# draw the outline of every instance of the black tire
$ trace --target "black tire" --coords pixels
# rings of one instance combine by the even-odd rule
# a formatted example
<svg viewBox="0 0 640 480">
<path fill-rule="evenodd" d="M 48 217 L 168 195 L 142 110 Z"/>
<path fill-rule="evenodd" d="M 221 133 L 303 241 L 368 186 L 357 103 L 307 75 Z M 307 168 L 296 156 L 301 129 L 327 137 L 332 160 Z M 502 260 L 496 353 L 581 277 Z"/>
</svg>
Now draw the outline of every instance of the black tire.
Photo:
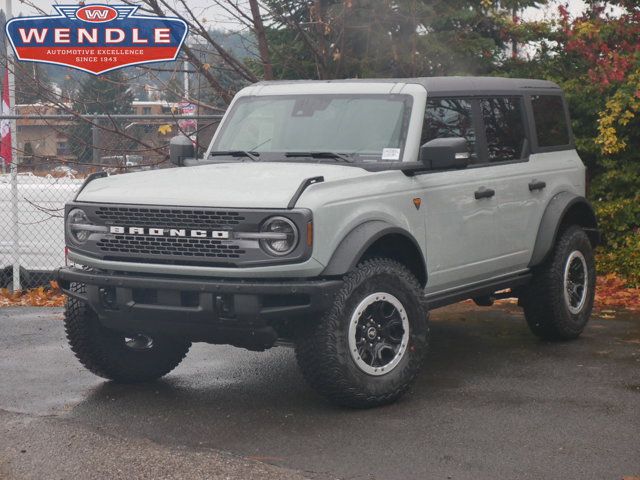
<svg viewBox="0 0 640 480">
<path fill-rule="evenodd" d="M 531 331 L 540 338 L 547 340 L 569 340 L 577 338 L 583 331 L 591 315 L 595 293 L 596 272 L 593 248 L 587 234 L 578 226 L 570 226 L 561 233 L 548 260 L 534 271 L 534 276 L 522 299 L 522 303 L 526 320 Z M 575 293 L 582 301 L 572 306 L 571 301 L 565 298 L 565 269 L 574 252 L 580 252 L 586 265 L 586 288 L 577 291 L 584 291 L 584 301 L 581 294 Z M 577 263 L 582 263 L 579 257 Z M 572 262 L 577 261 L 574 256 Z"/>
<path fill-rule="evenodd" d="M 393 402 L 405 393 L 415 378 L 422 365 L 428 349 L 428 315 L 422 300 L 423 293 L 418 281 L 403 265 L 388 259 L 373 259 L 362 263 L 352 272 L 345 276 L 343 286 L 336 295 L 333 306 L 318 322 L 308 322 L 298 334 L 296 345 L 296 356 L 304 377 L 313 388 L 334 403 L 355 408 L 369 408 Z M 352 316 L 359 305 L 374 293 L 385 292 L 400 302 L 406 315 L 403 321 L 408 321 L 409 329 L 407 345 L 402 354 L 396 354 L 397 362 L 388 373 L 372 375 L 362 370 L 353 358 L 349 344 L 349 330 Z"/>
<path fill-rule="evenodd" d="M 153 336 L 152 343 L 136 349 L 126 345 L 126 335 L 106 328 L 100 324 L 96 314 L 82 301 L 75 298 L 68 297 L 65 305 L 64 324 L 70 347 L 84 367 L 96 375 L 120 383 L 138 383 L 152 381 L 164 376 L 178 366 L 187 353 L 191 345 L 190 341 L 159 336 Z M 72 290 L 82 294 L 85 292 L 85 285 L 73 284 Z"/>
</svg>

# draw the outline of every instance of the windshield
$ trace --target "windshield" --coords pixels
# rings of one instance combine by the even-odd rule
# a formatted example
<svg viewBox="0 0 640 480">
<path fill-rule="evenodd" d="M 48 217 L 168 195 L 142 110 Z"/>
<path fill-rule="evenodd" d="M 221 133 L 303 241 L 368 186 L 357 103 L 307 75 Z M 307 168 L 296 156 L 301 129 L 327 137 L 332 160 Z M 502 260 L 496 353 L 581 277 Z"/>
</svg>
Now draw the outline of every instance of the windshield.
<svg viewBox="0 0 640 480">
<path fill-rule="evenodd" d="M 212 154 L 227 152 L 245 152 L 258 153 L 261 160 L 283 159 L 281 154 L 287 154 L 288 159 L 298 154 L 302 157 L 344 160 L 346 156 L 361 161 L 399 161 L 402 157 L 408 123 L 411 111 L 412 97 L 408 95 L 386 95 L 321 94 L 317 95 L 293 95 L 242 97 L 236 101 L 212 147 Z"/>
</svg>

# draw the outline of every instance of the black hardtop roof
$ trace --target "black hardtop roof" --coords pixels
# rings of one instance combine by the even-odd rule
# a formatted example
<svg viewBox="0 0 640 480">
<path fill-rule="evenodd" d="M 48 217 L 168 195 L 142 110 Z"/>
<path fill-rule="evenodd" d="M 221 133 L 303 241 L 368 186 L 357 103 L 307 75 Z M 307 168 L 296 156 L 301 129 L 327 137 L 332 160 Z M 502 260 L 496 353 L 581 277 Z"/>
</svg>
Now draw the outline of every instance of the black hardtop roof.
<svg viewBox="0 0 640 480">
<path fill-rule="evenodd" d="M 439 77 L 395 78 L 328 80 L 283 80 L 258 82 L 262 85 L 295 83 L 411 83 L 423 85 L 430 95 L 458 94 L 475 95 L 521 93 L 531 93 L 535 91 L 556 90 L 559 94 L 562 89 L 555 83 L 547 80 L 514 78 L 494 77 L 450 76 L 441 76 Z"/>
<path fill-rule="evenodd" d="M 554 89 L 560 90 L 559 86 L 553 82 L 545 80 L 495 77 L 427 77 L 416 79 L 418 83 L 424 85 L 428 92 L 435 93 L 435 92 L 444 91 L 480 90 L 484 91 L 505 90 Z"/>
</svg>

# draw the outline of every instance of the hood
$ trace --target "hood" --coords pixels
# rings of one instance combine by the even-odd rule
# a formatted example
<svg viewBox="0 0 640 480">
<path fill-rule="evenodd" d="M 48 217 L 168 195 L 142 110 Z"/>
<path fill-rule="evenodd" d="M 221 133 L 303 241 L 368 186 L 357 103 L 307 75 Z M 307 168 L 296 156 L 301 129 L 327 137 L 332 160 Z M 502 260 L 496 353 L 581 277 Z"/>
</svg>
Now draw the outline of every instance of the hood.
<svg viewBox="0 0 640 480">
<path fill-rule="evenodd" d="M 91 182 L 82 190 L 77 200 L 85 202 L 157 205 L 244 208 L 286 208 L 289 202 L 304 180 L 311 177 L 323 176 L 326 182 L 363 176 L 370 174 L 366 170 L 350 166 L 319 164 L 259 162 L 214 164 L 192 167 L 173 168 L 116 175 L 97 179 Z"/>
</svg>

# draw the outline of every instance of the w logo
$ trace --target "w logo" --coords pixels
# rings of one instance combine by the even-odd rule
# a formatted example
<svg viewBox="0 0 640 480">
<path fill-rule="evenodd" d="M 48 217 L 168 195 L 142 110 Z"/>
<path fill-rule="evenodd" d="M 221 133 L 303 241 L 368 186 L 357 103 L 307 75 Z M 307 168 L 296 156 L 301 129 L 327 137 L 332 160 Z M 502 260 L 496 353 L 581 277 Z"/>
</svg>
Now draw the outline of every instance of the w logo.
<svg viewBox="0 0 640 480">
<path fill-rule="evenodd" d="M 111 21 L 117 19 L 119 15 L 118 9 L 104 5 L 91 5 L 79 8 L 75 13 L 76 18 L 83 21 L 93 23 L 101 23 Z"/>
<path fill-rule="evenodd" d="M 95 20 L 102 20 L 102 21 L 106 20 L 110 12 L 108 10 L 104 9 L 105 10 L 99 10 L 94 9 L 90 10 L 86 10 L 85 14 L 88 20 L 94 19 Z"/>
</svg>

